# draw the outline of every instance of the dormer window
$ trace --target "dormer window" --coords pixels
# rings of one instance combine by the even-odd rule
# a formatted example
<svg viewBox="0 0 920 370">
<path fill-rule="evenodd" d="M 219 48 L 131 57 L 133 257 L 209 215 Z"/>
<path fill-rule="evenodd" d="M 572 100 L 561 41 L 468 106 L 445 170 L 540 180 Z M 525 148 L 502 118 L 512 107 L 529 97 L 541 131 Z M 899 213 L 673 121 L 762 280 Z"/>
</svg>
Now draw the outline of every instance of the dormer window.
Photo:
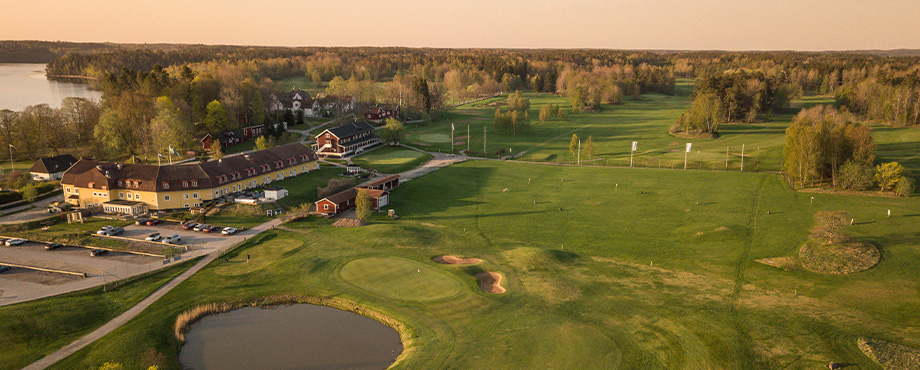
<svg viewBox="0 0 920 370">
<path fill-rule="evenodd" d="M 165 189 L 169 189 L 169 183 L 167 182 L 162 182 L 162 188 Z"/>
<path fill-rule="evenodd" d="M 123 181 L 121 180 L 118 181 L 118 186 L 121 187 L 125 186 L 124 185 Z"/>
<path fill-rule="evenodd" d="M 134 181 L 134 188 L 138 188 L 139 186 L 139 181 Z"/>
<path fill-rule="evenodd" d="M 94 182 L 90 182 L 89 184 L 88 182 L 88 187 L 90 188 L 94 188 L 95 183 Z"/>
<path fill-rule="evenodd" d="M 187 188 L 188 186 L 188 181 L 183 180 L 182 182 L 182 186 L 183 188 Z"/>
<path fill-rule="evenodd" d="M 198 185 L 196 180 L 192 180 L 191 183 L 192 187 L 197 187 Z"/>
</svg>

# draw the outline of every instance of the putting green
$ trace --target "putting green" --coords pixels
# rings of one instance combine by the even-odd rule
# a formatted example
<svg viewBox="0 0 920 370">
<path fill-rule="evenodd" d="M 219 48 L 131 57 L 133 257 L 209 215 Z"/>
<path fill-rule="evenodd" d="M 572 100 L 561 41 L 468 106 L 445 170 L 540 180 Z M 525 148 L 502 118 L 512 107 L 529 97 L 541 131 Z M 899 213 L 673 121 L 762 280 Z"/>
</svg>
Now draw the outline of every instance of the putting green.
<svg viewBox="0 0 920 370">
<path fill-rule="evenodd" d="M 349 283 L 374 294 L 390 298 L 415 301 L 426 301 L 446 298 L 459 294 L 464 288 L 464 283 L 449 273 L 428 265 L 410 260 L 396 257 L 376 257 L 360 259 L 348 262 L 339 272 L 340 277 Z"/>
<path fill-rule="evenodd" d="M 451 139 L 449 135 L 443 134 L 422 134 L 417 137 L 421 141 L 431 143 L 450 143 Z"/>
</svg>

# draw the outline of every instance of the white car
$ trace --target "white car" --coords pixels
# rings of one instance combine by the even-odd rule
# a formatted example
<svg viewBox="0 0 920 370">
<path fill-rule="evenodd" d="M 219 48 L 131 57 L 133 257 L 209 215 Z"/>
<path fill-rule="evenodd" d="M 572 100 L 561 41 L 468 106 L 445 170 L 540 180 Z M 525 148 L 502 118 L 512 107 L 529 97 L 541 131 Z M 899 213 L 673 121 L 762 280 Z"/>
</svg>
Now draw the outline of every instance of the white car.
<svg viewBox="0 0 920 370">
<path fill-rule="evenodd" d="M 236 233 L 238 230 L 236 228 L 230 227 L 226 227 L 228 228 L 224 228 L 221 232 L 221 234 L 226 235 L 230 235 Z"/>
<path fill-rule="evenodd" d="M 181 239 L 180 235 L 176 234 L 174 234 L 163 238 L 162 242 L 172 244 L 174 244 L 180 241 Z"/>
<path fill-rule="evenodd" d="M 149 235 L 149 236 L 144 239 L 147 241 L 157 241 L 163 238 L 161 234 L 157 232 L 158 233 L 153 233 Z"/>
<path fill-rule="evenodd" d="M 10 239 L 5 242 L 5 245 L 8 246 L 12 246 L 24 244 L 27 241 L 24 239 L 14 238 L 16 239 Z"/>
<path fill-rule="evenodd" d="M 98 235 L 113 235 L 115 229 L 112 225 L 108 225 L 101 228 L 95 233 Z"/>
</svg>

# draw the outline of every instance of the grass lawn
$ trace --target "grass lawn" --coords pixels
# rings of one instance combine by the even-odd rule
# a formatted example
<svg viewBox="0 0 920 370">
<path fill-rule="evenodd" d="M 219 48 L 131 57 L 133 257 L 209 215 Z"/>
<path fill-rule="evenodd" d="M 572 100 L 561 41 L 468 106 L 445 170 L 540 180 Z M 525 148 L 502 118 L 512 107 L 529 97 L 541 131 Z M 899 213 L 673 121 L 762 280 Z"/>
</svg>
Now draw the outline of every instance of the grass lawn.
<svg viewBox="0 0 920 370">
<path fill-rule="evenodd" d="M 118 361 L 133 369 L 152 364 L 141 353 L 170 360 L 160 369 L 176 369 L 179 346 L 171 334 L 176 315 L 201 303 L 254 299 L 274 295 L 303 295 L 343 300 L 378 311 L 407 325 L 412 343 L 395 369 L 468 368 L 532 369 L 816 369 L 832 361 L 849 364 L 848 369 L 881 369 L 858 350 L 857 337 L 868 337 L 920 348 L 920 274 L 920 237 L 915 231 L 920 197 L 904 199 L 791 192 L 778 175 L 672 170 L 568 167 L 469 160 L 403 184 L 391 194 L 391 206 L 402 218 L 394 221 L 382 214 L 373 215 L 370 225 L 357 228 L 334 228 L 329 220 L 312 217 L 260 235 L 203 269 L 126 325 L 53 367 L 57 369 L 94 368 L 106 361 Z M 881 263 L 867 271 L 850 275 L 824 275 L 801 270 L 788 271 L 756 263 L 756 259 L 795 255 L 807 238 L 814 213 L 821 210 L 846 211 L 857 221 L 845 233 L 875 244 L 882 253 Z M 506 294 L 482 293 L 475 275 L 484 271 L 501 272 Z M 436 264 L 430 258 L 444 254 L 481 258 L 481 264 L 462 266 Z M 244 264 L 247 253 L 257 262 Z"/>
<path fill-rule="evenodd" d="M 339 177 L 345 171 L 341 168 L 321 164 L 321 169 L 292 178 L 290 177 L 280 181 L 273 182 L 271 186 L 278 186 L 283 187 L 290 192 L 288 196 L 276 202 L 284 207 L 291 208 L 298 206 L 304 203 L 312 203 L 318 200 L 317 193 L 317 188 L 325 186 L 331 178 Z"/>
<path fill-rule="evenodd" d="M 188 261 L 115 286 L 109 283 L 104 293 L 102 286 L 68 294 L 9 306 L 0 307 L 0 349 L 0 369 L 19 369 L 70 343 L 112 319 L 140 301 L 162 285 L 189 267 L 194 261 Z"/>
<path fill-rule="evenodd" d="M 412 169 L 426 162 L 433 157 L 430 155 L 402 147 L 398 147 L 384 146 L 363 154 L 353 157 L 351 162 L 369 170 L 377 170 L 382 173 L 393 174 L 398 173 Z"/>
</svg>

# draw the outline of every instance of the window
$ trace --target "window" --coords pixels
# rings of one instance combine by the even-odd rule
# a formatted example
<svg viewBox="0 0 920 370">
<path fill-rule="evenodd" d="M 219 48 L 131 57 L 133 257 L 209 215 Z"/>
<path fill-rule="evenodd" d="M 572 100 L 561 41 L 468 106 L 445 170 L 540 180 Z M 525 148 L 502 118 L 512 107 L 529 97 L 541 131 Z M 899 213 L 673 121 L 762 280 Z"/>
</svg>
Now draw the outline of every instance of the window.
<svg viewBox="0 0 920 370">
<path fill-rule="evenodd" d="M 188 186 L 188 182 L 186 181 L 182 181 L 182 186 L 183 188 L 187 188 Z"/>
<path fill-rule="evenodd" d="M 193 195 L 193 199 L 198 199 L 199 194 L 197 192 L 192 194 Z"/>
<path fill-rule="evenodd" d="M 189 205 L 190 204 L 184 204 L 184 206 L 182 207 L 186 208 L 190 208 Z"/>
<path fill-rule="evenodd" d="M 119 192 L 119 197 L 120 199 L 124 199 L 124 194 L 123 192 Z"/>
<path fill-rule="evenodd" d="M 72 188 L 69 187 L 65 188 L 66 193 L 69 193 L 67 194 L 71 193 L 71 189 Z"/>
<path fill-rule="evenodd" d="M 134 181 L 134 188 L 138 188 L 139 187 L 139 183 L 138 181 Z"/>
<path fill-rule="evenodd" d="M 198 185 L 196 180 L 193 180 L 191 181 L 192 187 L 197 187 Z"/>
<path fill-rule="evenodd" d="M 168 195 L 164 195 L 164 200 L 166 201 L 170 201 L 171 199 L 170 195 L 166 194 Z"/>
<path fill-rule="evenodd" d="M 189 195 L 188 193 L 184 193 L 184 199 L 189 199 Z"/>
<path fill-rule="evenodd" d="M 169 183 L 167 182 L 162 182 L 162 188 L 165 189 L 169 189 Z"/>
<path fill-rule="evenodd" d="M 329 205 L 328 204 L 324 204 L 324 210 L 328 210 L 329 209 Z"/>
<path fill-rule="evenodd" d="M 124 185 L 123 186 L 123 182 L 124 181 L 120 180 L 119 179 L 118 184 L 119 187 L 123 187 Z"/>
<path fill-rule="evenodd" d="M 197 207 L 201 207 L 201 203 L 195 203 L 194 206 Z"/>
</svg>

